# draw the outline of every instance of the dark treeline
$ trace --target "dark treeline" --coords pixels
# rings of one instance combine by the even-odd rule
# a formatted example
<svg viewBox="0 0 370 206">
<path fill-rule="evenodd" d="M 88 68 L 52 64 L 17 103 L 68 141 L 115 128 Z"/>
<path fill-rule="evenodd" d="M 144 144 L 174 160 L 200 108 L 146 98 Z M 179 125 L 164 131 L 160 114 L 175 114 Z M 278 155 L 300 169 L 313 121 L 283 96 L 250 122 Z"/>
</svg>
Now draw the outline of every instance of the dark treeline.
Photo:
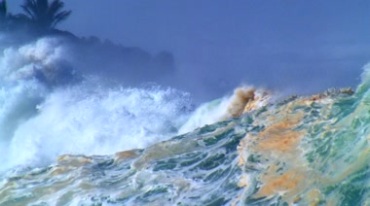
<svg viewBox="0 0 370 206">
<path fill-rule="evenodd" d="M 69 10 L 64 10 L 64 3 L 59 0 L 25 0 L 21 6 L 23 13 L 17 14 L 11 13 L 8 9 L 6 0 L 0 0 L 0 32 L 6 36 L 2 41 L 2 47 L 20 45 L 37 40 L 43 37 L 55 37 L 64 39 L 65 45 L 69 47 L 75 60 L 72 64 L 80 70 L 96 71 L 107 73 L 119 80 L 123 80 L 128 83 L 140 83 L 146 81 L 155 81 L 159 80 L 164 76 L 174 71 L 174 59 L 172 53 L 163 51 L 154 56 L 145 50 L 135 47 L 127 47 L 113 43 L 108 40 L 104 41 L 96 37 L 78 37 L 68 31 L 59 30 L 56 27 L 59 23 L 68 19 L 72 12 Z"/>
<path fill-rule="evenodd" d="M 62 21 L 67 19 L 70 15 L 71 11 L 63 11 L 64 3 L 59 0 L 55 0 L 49 3 L 49 0 L 25 0 L 21 7 L 24 13 L 17 14 L 13 14 L 8 11 L 7 3 L 6 0 L 2 0 L 0 3 L 0 28 L 2 32 L 19 32 L 21 31 L 26 32 L 30 35 L 38 36 L 42 35 L 49 34 L 56 31 L 55 26 Z"/>
</svg>

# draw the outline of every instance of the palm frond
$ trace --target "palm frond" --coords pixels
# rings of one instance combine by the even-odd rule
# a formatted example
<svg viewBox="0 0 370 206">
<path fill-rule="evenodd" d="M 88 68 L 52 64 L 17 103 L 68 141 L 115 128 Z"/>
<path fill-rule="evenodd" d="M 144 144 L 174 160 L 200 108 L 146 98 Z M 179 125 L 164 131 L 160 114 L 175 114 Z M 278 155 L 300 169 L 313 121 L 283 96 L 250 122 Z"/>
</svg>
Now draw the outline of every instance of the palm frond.
<svg viewBox="0 0 370 206">
<path fill-rule="evenodd" d="M 49 29 L 53 28 L 60 22 L 66 19 L 71 13 L 71 11 L 62 11 L 63 7 L 64 7 L 64 3 L 59 0 L 54 0 L 50 4 L 48 0 L 25 0 L 24 5 L 23 3 L 22 7 L 27 17 L 37 26 L 42 29 Z"/>
<path fill-rule="evenodd" d="M 1 2 L 0 0 L 0 17 L 1 19 L 5 19 L 7 15 L 7 5 L 6 0 L 2 0 Z"/>
<path fill-rule="evenodd" d="M 58 13 L 54 16 L 53 20 L 54 18 L 53 24 L 52 22 L 52 27 L 54 27 L 59 23 L 62 21 L 66 20 L 69 16 L 71 13 L 71 11 L 63 11 Z"/>
</svg>

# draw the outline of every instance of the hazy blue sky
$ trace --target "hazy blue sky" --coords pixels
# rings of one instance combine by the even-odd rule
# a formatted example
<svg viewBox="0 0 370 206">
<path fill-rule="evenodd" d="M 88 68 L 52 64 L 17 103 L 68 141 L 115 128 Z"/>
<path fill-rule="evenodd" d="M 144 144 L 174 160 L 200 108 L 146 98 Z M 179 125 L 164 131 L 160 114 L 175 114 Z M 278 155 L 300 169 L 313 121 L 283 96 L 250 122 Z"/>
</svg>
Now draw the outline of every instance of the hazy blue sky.
<svg viewBox="0 0 370 206">
<path fill-rule="evenodd" d="M 360 79 L 361 69 L 370 59 L 370 1 L 317 0 L 156 0 L 65 0 L 67 8 L 73 10 L 72 17 L 59 27 L 80 35 L 87 36 L 92 35 L 109 39 L 126 46 L 138 46 L 155 53 L 161 50 L 168 50 L 174 53 L 178 71 L 176 75 L 183 81 L 186 89 L 214 93 L 227 91 L 243 82 L 275 88 L 306 92 L 319 91 L 331 86 L 355 86 Z M 11 11 L 22 1 L 11 0 Z"/>
</svg>

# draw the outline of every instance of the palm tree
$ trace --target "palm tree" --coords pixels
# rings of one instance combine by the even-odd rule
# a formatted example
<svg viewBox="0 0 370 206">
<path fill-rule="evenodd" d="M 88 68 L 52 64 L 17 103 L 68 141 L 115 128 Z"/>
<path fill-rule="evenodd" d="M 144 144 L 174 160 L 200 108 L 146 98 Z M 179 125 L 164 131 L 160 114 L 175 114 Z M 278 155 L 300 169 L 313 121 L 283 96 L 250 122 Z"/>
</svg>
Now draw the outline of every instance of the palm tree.
<svg viewBox="0 0 370 206">
<path fill-rule="evenodd" d="M 6 0 L 0 0 L 0 31 L 5 32 L 7 32 L 11 31 L 16 28 L 17 24 L 18 24 L 23 21 L 22 20 L 21 18 L 18 18 L 18 16 L 14 16 L 14 15 L 8 12 L 8 9 Z"/>
<path fill-rule="evenodd" d="M 9 23 L 9 19 L 10 15 L 8 13 L 7 9 L 7 5 L 6 0 L 1 0 L 0 3 L 0 27 L 1 31 L 4 31 L 8 29 Z"/>
<path fill-rule="evenodd" d="M 1 21 L 5 20 L 8 14 L 7 11 L 7 5 L 6 0 L 1 0 L 0 3 L 0 19 Z"/>
<path fill-rule="evenodd" d="M 31 25 L 41 32 L 51 30 L 49 29 L 54 29 L 57 24 L 64 20 L 68 18 L 72 11 L 62 11 L 63 6 L 64 8 L 64 3 L 59 0 L 53 0 L 50 4 L 48 0 L 25 0 L 22 6 L 23 9 L 26 14 L 24 16 L 30 21 Z"/>
</svg>

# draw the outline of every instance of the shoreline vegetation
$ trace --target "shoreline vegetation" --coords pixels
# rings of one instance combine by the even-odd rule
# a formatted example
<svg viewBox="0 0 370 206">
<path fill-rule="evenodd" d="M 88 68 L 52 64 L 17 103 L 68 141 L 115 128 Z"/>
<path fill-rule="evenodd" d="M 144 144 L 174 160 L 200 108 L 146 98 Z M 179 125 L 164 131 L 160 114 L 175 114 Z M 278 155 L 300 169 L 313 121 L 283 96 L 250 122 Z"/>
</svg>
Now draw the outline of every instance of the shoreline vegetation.
<svg viewBox="0 0 370 206">
<path fill-rule="evenodd" d="M 108 40 L 102 40 L 95 36 L 85 37 L 79 37 L 72 33 L 73 32 L 58 29 L 57 26 L 60 22 L 67 20 L 70 15 L 73 14 L 71 10 L 64 10 L 64 3 L 59 0 L 25 0 L 21 6 L 23 13 L 18 14 L 14 14 L 9 11 L 6 0 L 0 0 L 0 31 L 1 50 L 10 47 L 19 46 L 36 41 L 41 38 L 46 38 L 51 37 L 61 38 L 80 62 L 77 66 L 111 71 L 124 78 L 127 83 L 137 83 L 145 81 L 150 81 L 154 79 L 159 79 L 162 75 L 170 73 L 175 70 L 175 63 L 173 53 L 166 51 L 162 51 L 154 55 L 138 47 L 129 47 L 118 44 Z"/>
</svg>

